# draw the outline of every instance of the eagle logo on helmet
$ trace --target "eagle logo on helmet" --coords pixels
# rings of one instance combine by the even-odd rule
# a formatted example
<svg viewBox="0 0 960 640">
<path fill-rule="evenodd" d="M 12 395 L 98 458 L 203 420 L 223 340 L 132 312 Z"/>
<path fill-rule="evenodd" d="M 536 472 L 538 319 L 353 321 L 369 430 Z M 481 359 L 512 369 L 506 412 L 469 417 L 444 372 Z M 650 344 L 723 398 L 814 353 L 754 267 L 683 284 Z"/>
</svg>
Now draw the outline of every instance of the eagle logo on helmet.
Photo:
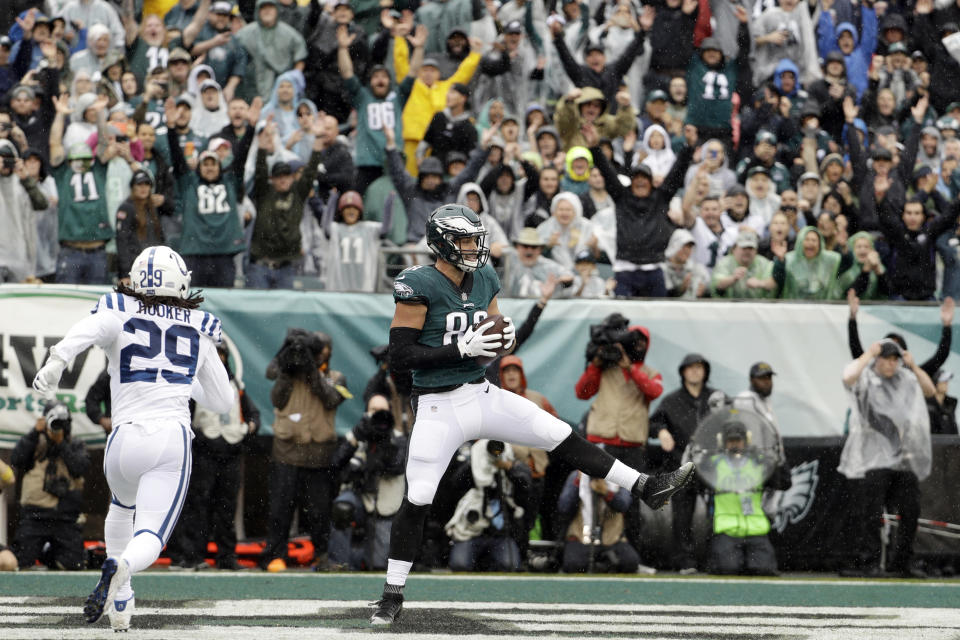
<svg viewBox="0 0 960 640">
<path fill-rule="evenodd" d="M 462 205 L 444 205 L 433 212 L 427 222 L 427 244 L 438 257 L 452 264 L 462 271 L 469 272 L 476 271 L 485 265 L 489 257 L 489 250 L 486 244 L 486 231 L 478 215 L 471 209 Z M 462 251 L 457 240 L 473 237 L 477 244 L 476 250 Z"/>
</svg>

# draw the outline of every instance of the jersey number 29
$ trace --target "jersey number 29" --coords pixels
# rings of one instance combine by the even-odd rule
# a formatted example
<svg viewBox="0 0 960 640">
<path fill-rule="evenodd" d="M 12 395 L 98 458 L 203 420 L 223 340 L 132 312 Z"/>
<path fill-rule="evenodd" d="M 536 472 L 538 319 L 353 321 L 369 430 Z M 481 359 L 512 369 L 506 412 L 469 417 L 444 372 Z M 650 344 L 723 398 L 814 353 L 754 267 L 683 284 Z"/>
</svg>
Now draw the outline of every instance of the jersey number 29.
<svg viewBox="0 0 960 640">
<path fill-rule="evenodd" d="M 147 333 L 149 340 L 148 344 L 129 344 L 120 351 L 120 383 L 141 382 L 158 382 L 158 373 L 163 380 L 172 384 L 191 384 L 196 370 L 199 351 L 199 334 L 193 327 L 185 325 L 172 325 L 164 332 L 153 320 L 138 318 L 131 318 L 123 325 L 123 331 L 132 334 L 139 332 Z M 187 370 L 186 374 L 178 371 L 148 367 L 140 369 L 133 368 L 131 362 L 134 357 L 149 359 L 159 356 L 162 350 L 169 364 Z M 189 341 L 189 353 L 179 353 L 179 338 Z"/>
</svg>

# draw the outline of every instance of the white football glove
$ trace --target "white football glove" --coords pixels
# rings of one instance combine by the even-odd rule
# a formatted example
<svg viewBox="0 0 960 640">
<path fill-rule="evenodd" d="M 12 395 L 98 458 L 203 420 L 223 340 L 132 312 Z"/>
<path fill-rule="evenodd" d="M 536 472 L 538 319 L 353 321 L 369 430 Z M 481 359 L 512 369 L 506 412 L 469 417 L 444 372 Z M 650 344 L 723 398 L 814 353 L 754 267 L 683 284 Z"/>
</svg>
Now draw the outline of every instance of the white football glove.
<svg viewBox="0 0 960 640">
<path fill-rule="evenodd" d="M 515 337 L 516 333 L 515 326 L 511 318 L 507 316 L 504 316 L 505 327 L 502 332 L 503 344 L 503 348 L 508 350 L 512 348 L 515 342 Z"/>
<path fill-rule="evenodd" d="M 40 369 L 36 375 L 32 385 L 34 390 L 42 396 L 51 396 L 58 385 L 63 372 L 66 367 L 66 363 L 62 358 L 51 352 L 46 364 Z"/>
<path fill-rule="evenodd" d="M 498 333 L 484 334 L 483 330 L 491 325 L 491 323 L 485 323 L 475 330 L 472 326 L 468 328 L 466 332 L 458 338 L 457 345 L 462 358 L 468 358 L 484 356 L 487 357 L 492 357 L 496 355 L 496 350 L 501 348 L 503 341 L 502 335 Z"/>
</svg>

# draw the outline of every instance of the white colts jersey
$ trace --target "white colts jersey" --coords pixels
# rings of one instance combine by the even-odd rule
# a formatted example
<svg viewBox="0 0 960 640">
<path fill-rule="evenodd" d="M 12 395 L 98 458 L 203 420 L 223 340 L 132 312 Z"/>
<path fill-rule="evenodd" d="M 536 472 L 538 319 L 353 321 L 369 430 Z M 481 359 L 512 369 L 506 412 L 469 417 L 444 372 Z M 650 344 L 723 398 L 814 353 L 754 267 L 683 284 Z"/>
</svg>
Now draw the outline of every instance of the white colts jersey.
<svg viewBox="0 0 960 640">
<path fill-rule="evenodd" d="M 199 403 L 218 413 L 228 413 L 235 399 L 235 392 L 215 348 L 221 337 L 220 321 L 213 315 L 198 309 L 190 310 L 165 305 L 145 306 L 136 298 L 117 293 L 110 293 L 101 297 L 90 316 L 78 322 L 52 350 L 69 364 L 76 355 L 95 344 L 106 352 L 111 383 L 113 424 L 170 422 L 190 426 L 189 401 L 192 396 Z"/>
</svg>

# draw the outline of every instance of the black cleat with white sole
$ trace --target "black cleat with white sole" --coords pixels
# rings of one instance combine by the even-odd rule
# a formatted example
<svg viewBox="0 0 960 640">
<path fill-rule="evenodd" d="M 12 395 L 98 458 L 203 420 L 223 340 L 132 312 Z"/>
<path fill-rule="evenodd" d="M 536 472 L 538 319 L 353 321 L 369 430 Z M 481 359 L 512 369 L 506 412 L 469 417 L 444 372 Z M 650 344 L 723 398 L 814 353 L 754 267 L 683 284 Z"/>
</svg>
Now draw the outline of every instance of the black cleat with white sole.
<svg viewBox="0 0 960 640">
<path fill-rule="evenodd" d="M 404 598 L 402 593 L 392 593 L 385 591 L 380 600 L 372 604 L 377 607 L 370 620 L 372 625 L 390 625 L 398 621 L 402 612 Z"/>
<path fill-rule="evenodd" d="M 662 508 L 676 492 L 680 490 L 689 483 L 695 473 L 695 466 L 692 462 L 688 462 L 672 472 L 649 477 L 640 490 L 636 493 L 651 509 L 656 510 Z"/>
</svg>

